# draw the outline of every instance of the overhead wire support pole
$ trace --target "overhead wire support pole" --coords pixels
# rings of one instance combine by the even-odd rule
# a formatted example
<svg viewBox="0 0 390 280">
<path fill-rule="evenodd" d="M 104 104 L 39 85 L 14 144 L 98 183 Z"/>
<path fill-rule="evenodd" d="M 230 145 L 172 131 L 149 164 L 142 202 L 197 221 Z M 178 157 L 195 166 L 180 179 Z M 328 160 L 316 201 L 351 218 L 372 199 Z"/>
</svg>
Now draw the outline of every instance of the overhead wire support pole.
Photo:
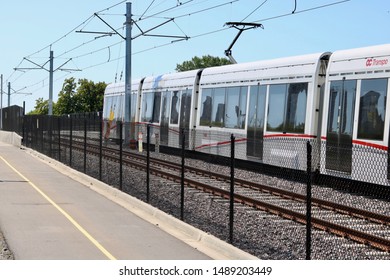
<svg viewBox="0 0 390 280">
<path fill-rule="evenodd" d="M 64 69 L 60 68 L 62 67 L 72 60 L 73 59 L 70 59 L 54 70 L 54 53 L 51 49 L 50 52 L 49 60 L 45 62 L 45 63 L 41 65 L 27 58 L 23 59 L 31 63 L 36 66 L 38 67 L 34 68 L 22 68 L 18 67 L 13 69 L 22 71 L 27 70 L 42 70 L 42 69 L 48 72 L 49 72 L 49 96 L 48 105 L 49 107 L 48 114 L 50 117 L 53 113 L 53 80 L 54 72 L 59 71 L 57 70 L 72 71 L 82 71 L 78 69 Z M 49 63 L 49 69 L 45 68 L 45 64 Z"/>
<path fill-rule="evenodd" d="M 32 93 L 21 92 L 19 91 L 25 89 L 25 88 L 15 91 L 15 90 L 11 88 L 11 84 L 12 83 L 8 82 L 7 89 L 8 100 L 7 104 L 9 108 L 11 103 L 11 89 L 13 92 L 12 94 L 17 94 L 32 95 Z M 3 96 L 3 75 L 1 75 L 1 103 L 0 108 L 2 112 L 3 106 L 2 98 Z M 2 117 L 0 114 L 0 120 L 1 124 L 0 129 L 2 129 Z"/>
<path fill-rule="evenodd" d="M 10 107 L 10 102 L 11 88 L 11 84 L 12 83 L 8 82 L 8 107 Z"/>
<path fill-rule="evenodd" d="M 235 28 L 240 31 L 238 33 L 230 45 L 226 51 L 225 49 L 225 54 L 233 64 L 237 64 L 237 62 L 232 55 L 232 48 L 240 36 L 243 32 L 244 31 L 260 27 L 261 28 L 263 29 L 264 28 L 262 24 L 256 23 L 235 22 L 227 22 L 224 24 Z M 243 26 L 241 28 L 237 27 L 239 26 Z"/>
<path fill-rule="evenodd" d="M 187 40 L 190 38 L 187 36 L 181 36 L 159 35 L 147 35 L 147 33 L 160 27 L 174 20 L 174 18 L 171 18 L 160 24 L 146 31 L 144 31 L 138 26 L 136 22 L 132 20 L 132 6 L 131 2 L 126 2 L 126 20 L 125 25 L 126 33 L 126 37 L 123 36 L 96 13 L 93 15 L 98 18 L 109 27 L 109 28 L 123 39 L 124 39 L 126 43 L 125 64 L 125 97 L 124 126 L 124 144 L 129 146 L 131 138 L 136 136 L 132 134 L 131 127 L 131 68 L 132 44 L 132 40 L 137 38 L 140 36 L 147 36 L 164 37 L 178 39 L 177 41 L 182 40 Z M 132 26 L 133 22 L 142 33 L 132 38 Z M 80 30 L 76 33 L 96 33 L 104 35 L 111 35 L 111 32 L 106 32 L 84 31 Z"/>
<path fill-rule="evenodd" d="M 114 33 L 110 32 L 88 31 L 78 30 L 77 33 L 88 33 L 105 35 L 110 36 L 116 34 L 120 36 L 126 42 L 125 65 L 125 97 L 124 126 L 123 125 L 124 133 L 123 141 L 125 145 L 130 145 L 131 131 L 130 121 L 131 117 L 131 58 L 132 52 L 131 43 L 132 39 L 131 35 L 132 31 L 132 17 L 131 2 L 127 2 L 126 5 L 126 22 L 125 20 L 126 38 L 116 30 L 108 23 L 101 17 L 96 13 L 93 14 L 110 28 Z"/>
<path fill-rule="evenodd" d="M 132 3 L 127 1 L 126 6 L 126 20 L 125 24 L 126 28 L 126 43 L 125 66 L 125 115 L 124 122 L 125 120 L 124 133 L 125 131 L 124 140 L 124 145 L 129 146 L 132 135 L 131 134 L 131 128 L 130 124 L 131 118 L 131 82 L 132 76 L 131 70 L 132 60 L 131 62 L 132 54 L 132 39 L 131 35 L 132 31 Z"/>
<path fill-rule="evenodd" d="M 49 105 L 48 111 L 48 115 L 51 116 L 52 116 L 53 112 L 53 71 L 53 52 L 54 51 L 50 50 L 50 57 L 49 82 L 49 100 L 48 107 Z"/>
</svg>

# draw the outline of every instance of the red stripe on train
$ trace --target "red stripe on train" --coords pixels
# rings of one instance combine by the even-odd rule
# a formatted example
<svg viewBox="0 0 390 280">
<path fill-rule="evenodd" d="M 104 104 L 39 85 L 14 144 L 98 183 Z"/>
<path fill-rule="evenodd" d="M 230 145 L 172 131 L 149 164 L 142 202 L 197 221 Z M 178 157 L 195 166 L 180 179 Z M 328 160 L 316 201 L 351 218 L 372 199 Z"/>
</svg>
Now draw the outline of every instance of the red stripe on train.
<svg viewBox="0 0 390 280">
<path fill-rule="evenodd" d="M 388 149 L 388 147 L 386 146 L 377 144 L 364 141 L 358 140 L 353 140 L 352 143 L 356 145 L 358 145 L 365 146 L 382 150 L 387 151 Z M 327 138 L 323 136 L 320 138 L 325 141 L 327 140 Z"/>
<path fill-rule="evenodd" d="M 262 136 L 265 138 L 282 137 L 289 137 L 302 138 L 306 138 L 313 139 L 317 137 L 318 136 L 313 135 L 301 134 L 268 134 L 270 135 L 266 135 Z"/>
</svg>

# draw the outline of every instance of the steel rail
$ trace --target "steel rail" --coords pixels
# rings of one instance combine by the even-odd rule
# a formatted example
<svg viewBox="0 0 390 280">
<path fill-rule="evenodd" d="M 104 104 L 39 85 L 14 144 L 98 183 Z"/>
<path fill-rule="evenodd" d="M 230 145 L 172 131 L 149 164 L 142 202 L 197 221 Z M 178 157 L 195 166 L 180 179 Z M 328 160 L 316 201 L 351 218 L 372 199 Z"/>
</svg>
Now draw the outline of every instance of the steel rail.
<svg viewBox="0 0 390 280">
<path fill-rule="evenodd" d="M 346 237 L 357 242 L 365 244 L 390 253 L 390 240 L 343 226 L 321 219 L 312 217 L 312 223 L 313 227 L 342 237 Z M 234 194 L 234 201 L 257 209 L 265 211 L 302 224 L 306 224 L 306 215 L 301 213 L 239 194 Z M 390 223 L 390 217 L 388 216 L 327 201 L 319 199 L 313 198 L 312 203 L 319 207 L 356 217 L 387 225 Z M 250 188 L 262 191 L 282 197 L 305 202 L 307 196 L 277 188 L 235 178 L 235 182 L 240 185 Z M 189 178 L 184 178 L 184 183 L 188 186 L 226 199 L 230 198 L 230 192 Z M 230 177 L 216 173 L 187 166 L 184 168 L 190 172 L 207 176 L 211 178 L 226 182 L 230 182 Z M 150 167 L 151 174 L 179 183 L 181 180 L 181 176 L 154 167 Z M 142 159 L 143 156 L 137 155 L 133 153 L 125 152 L 126 158 L 122 161 L 125 165 L 142 170 L 146 170 L 146 164 L 133 162 L 130 158 L 135 158 Z M 105 151 L 102 157 L 115 161 L 119 161 L 119 156 L 116 149 L 104 147 Z M 161 165 L 167 165 L 171 168 L 179 169 L 177 164 L 171 162 L 167 164 L 162 161 L 157 159 L 152 159 L 152 161 Z M 88 149 L 91 153 L 95 145 L 88 145 Z"/>
</svg>

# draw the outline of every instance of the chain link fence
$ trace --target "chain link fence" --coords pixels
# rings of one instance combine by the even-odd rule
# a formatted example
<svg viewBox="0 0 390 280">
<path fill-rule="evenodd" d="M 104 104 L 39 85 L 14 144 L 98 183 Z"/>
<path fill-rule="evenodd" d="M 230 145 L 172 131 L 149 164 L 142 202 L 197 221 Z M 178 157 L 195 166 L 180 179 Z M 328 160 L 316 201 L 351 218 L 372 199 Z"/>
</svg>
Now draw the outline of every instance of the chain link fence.
<svg viewBox="0 0 390 280">
<path fill-rule="evenodd" d="M 390 254 L 356 245 L 353 241 L 333 236 L 311 225 L 311 220 L 323 218 L 322 211 L 312 211 L 311 197 L 375 212 L 388 216 L 390 211 L 388 196 L 387 177 L 387 151 L 376 149 L 372 156 L 366 156 L 374 150 L 356 145 L 335 151 L 326 146 L 326 141 L 310 137 L 299 139 L 282 135 L 249 139 L 244 135 L 211 129 L 195 130 L 166 129 L 150 124 L 131 124 L 130 144 L 123 144 L 123 123 L 108 124 L 102 121 L 99 113 L 63 116 L 25 116 L 17 126 L 23 137 L 25 146 L 36 150 L 119 189 L 164 211 L 261 258 L 268 259 L 390 259 Z M 243 189 L 241 180 L 251 181 L 252 186 L 260 184 L 284 191 L 283 197 L 289 191 L 305 196 L 305 204 L 280 202 L 272 196 L 270 190 L 255 195 L 256 199 L 276 205 L 263 212 L 244 205 L 237 198 L 241 196 L 250 196 L 254 192 L 249 188 Z M 225 198 L 218 198 L 209 193 L 196 190 L 190 181 L 195 179 L 195 171 L 189 171 L 189 167 L 211 171 L 215 174 L 202 181 L 226 192 Z M 336 170 L 337 156 L 350 154 L 357 163 L 353 166 L 343 165 L 344 171 Z M 285 214 L 275 212 L 278 206 L 303 215 L 303 220 L 288 219 Z M 165 175 L 158 175 L 164 168 L 158 166 L 158 160 L 176 164 L 174 171 L 165 171 Z M 365 231 L 364 222 L 348 226 Z M 212 176 L 225 175 L 225 181 L 217 181 Z M 384 227 L 382 235 L 388 233 Z M 379 165 L 383 171 L 377 171 Z M 138 158 L 143 155 L 146 160 Z M 348 174 L 347 169 L 354 170 Z"/>
</svg>

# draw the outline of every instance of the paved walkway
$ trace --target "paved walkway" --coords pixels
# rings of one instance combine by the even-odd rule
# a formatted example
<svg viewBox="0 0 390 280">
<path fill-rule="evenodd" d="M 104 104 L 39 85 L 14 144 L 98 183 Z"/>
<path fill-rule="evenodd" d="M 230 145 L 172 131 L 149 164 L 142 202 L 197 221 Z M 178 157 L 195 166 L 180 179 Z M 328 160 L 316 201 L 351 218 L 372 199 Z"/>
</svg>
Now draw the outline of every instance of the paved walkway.
<svg viewBox="0 0 390 280">
<path fill-rule="evenodd" d="M 15 258 L 25 260 L 36 259 L 85 260 L 106 259 L 136 259 L 140 260 L 155 259 L 247 259 L 253 257 L 223 242 L 205 234 L 171 217 L 152 207 L 102 183 L 32 151 L 21 149 L 0 142 L 0 227 Z"/>
</svg>

